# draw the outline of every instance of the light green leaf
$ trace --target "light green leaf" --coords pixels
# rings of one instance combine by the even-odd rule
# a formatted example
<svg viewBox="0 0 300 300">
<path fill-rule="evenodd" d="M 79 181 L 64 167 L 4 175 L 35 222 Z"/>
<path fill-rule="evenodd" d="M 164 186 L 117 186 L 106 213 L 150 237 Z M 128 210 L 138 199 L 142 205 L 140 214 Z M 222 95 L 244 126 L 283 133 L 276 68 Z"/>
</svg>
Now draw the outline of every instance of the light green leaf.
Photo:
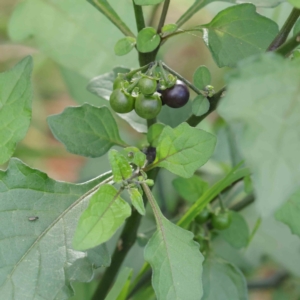
<svg viewBox="0 0 300 300">
<path fill-rule="evenodd" d="M 292 61 L 285 60 L 281 57 L 270 54 L 266 54 L 256 59 L 250 59 L 233 74 L 228 80 L 228 90 L 225 97 L 220 104 L 218 111 L 223 118 L 229 123 L 236 138 L 237 143 L 242 154 L 253 173 L 252 178 L 256 196 L 256 205 L 263 216 L 271 214 L 283 204 L 300 186 L 299 152 L 300 146 L 300 137 L 297 129 L 299 124 L 300 106 L 300 95 L 298 91 L 300 79 L 300 61 L 296 60 Z"/>
<path fill-rule="evenodd" d="M 112 169 L 113 175 L 113 180 L 118 183 L 129 178 L 132 174 L 132 170 L 129 164 L 127 159 L 120 153 L 116 150 L 113 149 L 109 151 L 108 156 Z"/>
<path fill-rule="evenodd" d="M 253 55 L 265 52 L 268 47 L 277 34 L 278 32 L 278 25 L 273 21 L 256 13 L 256 7 L 251 4 L 240 4 L 226 9 L 217 14 L 215 18 L 208 24 L 200 26 L 203 30 L 203 37 L 206 44 L 211 52 L 214 59 L 218 66 L 221 67 L 227 66 L 234 67 L 236 63 L 243 59 Z"/>
<path fill-rule="evenodd" d="M 85 104 L 79 107 L 68 107 L 60 114 L 50 116 L 47 120 L 51 130 L 56 139 L 63 143 L 69 152 L 88 157 L 98 157 L 104 155 L 113 145 L 126 146 L 125 142 L 122 141 L 120 137 L 117 125 L 111 113 L 106 106 L 100 108 L 86 104 Z"/>
<path fill-rule="evenodd" d="M 142 195 L 141 194 L 137 188 L 130 188 L 132 189 L 128 189 L 128 193 L 129 193 L 132 204 L 141 215 L 145 215 L 145 208 Z"/>
<path fill-rule="evenodd" d="M 114 51 L 116 55 L 121 56 L 125 55 L 131 51 L 134 47 L 136 43 L 136 39 L 132 37 L 126 37 L 121 39 L 119 39 L 114 48 Z"/>
<path fill-rule="evenodd" d="M 193 239 L 192 233 L 177 226 L 166 219 L 158 211 L 159 216 L 157 220 L 157 230 L 148 243 L 145 248 L 144 253 L 145 260 L 150 263 L 153 270 L 152 284 L 158 300 L 177 300 L 181 299 L 200 300 L 203 292 L 201 283 L 202 265 L 203 257 L 199 250 L 199 245 Z"/>
<path fill-rule="evenodd" d="M 110 262 L 109 255 L 104 245 L 86 252 L 75 251 L 72 246 L 72 240 L 78 218 L 87 205 L 89 197 L 83 195 L 100 183 L 110 177 L 111 173 L 104 174 L 89 182 L 82 184 L 72 184 L 55 181 L 49 178 L 46 174 L 25 165 L 17 159 L 11 159 L 7 171 L 0 171 L 0 221 L 1 225 L 0 262 L 0 290 L 1 298 L 8 300 L 54 299 L 54 295 L 59 295 L 59 299 L 64 300 L 72 296 L 73 292 L 70 282 L 75 280 L 90 281 L 93 276 L 93 267 L 108 266 Z M 30 221 L 31 217 L 39 217 L 34 221 Z"/>
<path fill-rule="evenodd" d="M 147 139 L 151 146 L 156 147 L 157 147 L 158 142 L 160 135 L 165 127 L 165 125 L 160 123 L 154 123 L 148 130 L 147 135 Z"/>
<path fill-rule="evenodd" d="M 105 300 L 125 300 L 128 293 L 129 286 L 131 279 L 133 270 L 129 268 L 125 267 L 119 273 L 115 283 L 106 297 Z"/>
<path fill-rule="evenodd" d="M 137 48 L 139 52 L 145 53 L 150 52 L 154 50 L 159 46 L 160 42 L 161 39 L 159 34 L 157 33 L 155 28 L 151 27 L 147 27 L 139 31 L 137 38 Z"/>
<path fill-rule="evenodd" d="M 200 166 L 204 165 L 213 153 L 216 142 L 216 138 L 211 134 L 199 129 L 191 127 L 186 123 L 183 123 L 174 129 L 168 126 L 164 128 L 160 136 L 157 148 L 157 153 L 155 161 L 149 168 L 158 167 L 162 167 L 167 169 L 173 173 L 183 177 L 191 177 Z"/>
<path fill-rule="evenodd" d="M 192 111 L 194 115 L 199 116 L 203 115 L 204 114 L 209 110 L 210 104 L 210 103 L 207 98 L 202 95 L 198 95 L 193 101 L 192 106 Z"/>
<path fill-rule="evenodd" d="M 227 300 L 231 299 L 242 300 L 248 300 L 248 294 L 246 281 L 243 275 L 240 270 L 233 265 L 219 258 L 214 257 L 210 255 L 205 260 L 203 266 L 203 280 L 204 294 L 202 300 Z"/>
<path fill-rule="evenodd" d="M 117 229 L 122 225 L 126 218 L 130 216 L 131 212 L 130 206 L 119 196 L 119 192 L 112 186 L 108 184 L 105 184 L 95 193 L 91 197 L 88 207 L 82 214 L 80 218 L 74 235 L 73 244 L 74 248 L 78 250 L 83 250 L 92 248 L 105 242 L 110 239 Z"/>
<path fill-rule="evenodd" d="M 300 8 L 300 4 L 299 0 L 288 0 L 290 4 L 292 4 L 294 7 L 299 8 Z"/>
<path fill-rule="evenodd" d="M 277 220 L 282 222 L 287 225 L 290 229 L 292 233 L 298 235 L 300 238 L 300 217 L 299 219 L 300 213 L 300 190 L 297 190 L 283 206 L 276 212 L 275 216 Z"/>
<path fill-rule="evenodd" d="M 155 5 L 160 3 L 164 1 L 165 0 L 134 0 L 135 4 L 143 6 L 150 5 Z"/>
<path fill-rule="evenodd" d="M 232 211 L 231 212 L 232 220 L 231 224 L 227 229 L 219 231 L 220 236 L 224 239 L 233 247 L 239 249 L 247 246 L 249 238 L 249 229 L 247 224 L 245 220 L 242 215 L 236 212 Z"/>
<path fill-rule="evenodd" d="M 183 178 L 179 177 L 173 180 L 172 184 L 181 197 L 188 201 L 193 203 L 194 202 L 199 198 L 201 197 L 204 192 L 208 189 L 208 184 L 202 180 L 202 179 L 195 175 L 190 178 Z"/>
<path fill-rule="evenodd" d="M 82 0 L 26 0 L 18 4 L 15 9 L 10 20 L 8 31 L 11 39 L 16 42 L 32 39 L 39 49 L 52 59 L 61 65 L 75 71 L 89 79 L 103 71 L 111 69 L 115 64 L 119 64 L 123 62 L 123 58 L 117 58 L 112 50 L 116 40 L 124 36 L 105 16 L 100 14 L 88 1 Z M 118 0 L 115 4 L 116 8 L 120 15 L 130 27 L 135 25 L 134 15 L 132 6 L 125 2 Z M 125 59 L 128 65 L 134 66 L 138 65 L 134 52 Z"/>
<path fill-rule="evenodd" d="M 135 147 L 127 147 L 120 152 L 125 156 L 129 163 L 135 164 L 136 166 L 140 167 L 140 168 L 144 166 L 146 161 L 146 155 L 137 148 Z"/>
<path fill-rule="evenodd" d="M 162 33 L 165 34 L 169 34 L 174 32 L 178 29 L 178 25 L 176 24 L 167 24 L 163 26 L 161 30 Z"/>
<path fill-rule="evenodd" d="M 198 89 L 202 90 L 208 85 L 210 85 L 211 81 L 211 75 L 209 69 L 205 66 L 201 66 L 199 67 L 198 67 L 193 76 L 193 80 L 194 84 Z"/>
<path fill-rule="evenodd" d="M 0 165 L 6 162 L 13 154 L 15 150 L 16 143 L 23 139 L 25 136 L 30 124 L 32 108 L 31 109 L 32 93 L 31 79 L 32 65 L 32 57 L 26 57 L 10 70 L 0 74 Z"/>
</svg>

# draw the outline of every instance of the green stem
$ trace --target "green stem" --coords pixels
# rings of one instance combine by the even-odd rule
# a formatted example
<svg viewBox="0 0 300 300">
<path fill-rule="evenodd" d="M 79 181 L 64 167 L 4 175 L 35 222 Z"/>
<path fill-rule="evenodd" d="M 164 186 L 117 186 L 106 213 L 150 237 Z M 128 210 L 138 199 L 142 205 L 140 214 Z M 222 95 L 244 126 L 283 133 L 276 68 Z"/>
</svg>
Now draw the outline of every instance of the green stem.
<svg viewBox="0 0 300 300">
<path fill-rule="evenodd" d="M 151 119 L 148 119 L 147 121 L 147 125 L 149 129 L 150 127 L 151 126 L 157 122 L 157 119 L 155 118 Z"/>
<path fill-rule="evenodd" d="M 126 76 L 128 79 L 132 79 L 130 78 L 135 74 L 140 71 L 144 71 L 144 70 L 148 69 L 150 64 L 147 64 L 137 69 L 135 69 L 126 74 Z"/>
<path fill-rule="evenodd" d="M 180 17 L 176 23 L 178 26 L 179 27 L 180 27 L 186 22 L 196 13 L 203 7 L 211 1 L 206 0 L 202 0 L 204 1 L 195 1 L 193 5 Z"/>
<path fill-rule="evenodd" d="M 300 32 L 297 33 L 297 34 L 290 39 L 284 44 L 278 48 L 276 48 L 278 49 L 274 52 L 283 56 L 287 56 L 296 48 L 300 45 Z"/>
<path fill-rule="evenodd" d="M 93 0 L 86 0 L 90 3 L 95 7 L 109 19 L 125 36 L 128 36 L 135 37 L 135 36 L 131 30 L 129 28 L 122 20 L 112 7 L 111 7 L 107 1 Z"/>
<path fill-rule="evenodd" d="M 245 198 L 244 198 L 239 202 L 230 207 L 230 210 L 239 211 L 243 209 L 254 202 L 255 200 L 255 198 L 253 194 L 248 194 L 250 195 L 245 196 Z"/>
<path fill-rule="evenodd" d="M 145 22 L 143 13 L 142 6 L 138 5 L 135 4 L 134 0 L 132 0 L 135 15 L 137 30 L 138 32 L 145 28 Z"/>
<path fill-rule="evenodd" d="M 289 34 L 300 15 L 300 10 L 296 8 L 294 8 L 290 14 L 288 18 L 281 29 L 278 34 L 272 42 L 268 48 L 267 51 L 273 51 L 275 50 L 283 44 L 287 39 Z"/>
<path fill-rule="evenodd" d="M 163 9 L 161 15 L 157 30 L 158 33 L 161 33 L 161 30 L 164 25 L 166 18 L 167 13 L 169 8 L 170 0 L 165 0 L 164 3 Z"/>
</svg>

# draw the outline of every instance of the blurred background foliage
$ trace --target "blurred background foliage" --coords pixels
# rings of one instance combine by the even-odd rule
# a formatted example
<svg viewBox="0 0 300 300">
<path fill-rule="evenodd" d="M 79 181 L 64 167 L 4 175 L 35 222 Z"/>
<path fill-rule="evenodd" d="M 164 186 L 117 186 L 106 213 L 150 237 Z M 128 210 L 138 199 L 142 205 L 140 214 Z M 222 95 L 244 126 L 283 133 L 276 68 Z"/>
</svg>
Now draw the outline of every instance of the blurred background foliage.
<svg viewBox="0 0 300 300">
<path fill-rule="evenodd" d="M 113 49 L 115 43 L 122 35 L 105 17 L 84 0 L 0 0 L 0 71 L 4 72 L 26 55 L 32 55 L 34 59 L 33 83 L 34 87 L 33 114 L 31 126 L 25 139 L 19 143 L 14 155 L 32 167 L 42 170 L 54 179 L 72 182 L 80 182 L 85 181 L 108 170 L 109 164 L 106 156 L 96 159 L 88 159 L 70 154 L 52 136 L 46 122 L 47 115 L 59 113 L 67 106 L 73 106 L 87 102 L 97 106 L 106 104 L 105 100 L 100 99 L 86 91 L 86 85 L 92 77 L 109 71 L 114 67 L 120 65 L 132 68 L 137 66 L 137 56 L 134 52 L 124 57 L 115 56 Z M 238 251 L 219 238 L 214 241 L 216 252 L 241 268 L 249 280 L 250 300 L 300 300 L 300 258 L 300 245 L 298 239 L 292 235 L 286 227 L 273 220 L 266 220 L 262 225 L 248 248 Z M 177 36 L 167 42 L 159 53 L 159 58 L 164 60 L 168 65 L 190 80 L 197 67 L 205 64 L 212 73 L 213 85 L 217 91 L 223 84 L 223 78 L 228 69 L 219 69 L 214 62 L 200 35 L 191 33 Z M 218 137 L 218 143 L 214 156 L 201 170 L 202 179 L 212 184 L 228 171 L 233 163 L 231 158 L 236 155 L 234 145 L 230 145 L 230 133 L 223 121 L 214 113 L 209 119 L 201 124 L 201 128 L 215 133 Z M 184 201 L 174 189 L 172 182 L 176 176 L 163 169 L 158 178 L 154 191 L 164 213 L 171 219 L 182 209 Z M 148 214 L 141 225 L 140 232 L 143 233 L 125 261 L 125 265 L 134 268 L 135 275 L 143 263 L 142 243 L 144 238 L 154 231 L 155 225 L 152 216 Z M 229 5 L 221 2 L 214 2 L 195 15 L 184 27 L 208 23 L 215 14 Z M 111 4 L 127 23 L 133 32 L 136 32 L 131 0 L 110 0 Z M 291 7 L 287 4 L 283 4 L 273 9 L 259 9 L 259 13 L 267 16 L 281 25 L 289 14 Z M 173 0 L 165 23 L 174 23 L 194 0 Z M 146 141 L 143 135 L 136 132 L 126 123 L 118 118 L 122 137 L 127 141 L 140 146 Z M 90 299 L 97 282 L 97 275 L 95 280 L 88 284 L 75 283 L 76 295 L 73 300 Z M 245 194 L 242 182 L 224 196 L 228 203 L 239 201 Z M 148 24 L 157 25 L 161 7 L 154 9 L 147 6 L 144 10 Z M 242 212 L 248 223 L 252 231 L 258 216 L 251 206 Z M 146 286 L 135 295 L 134 299 L 155 299 L 151 286 Z M 163 113 L 169 124 L 176 126 L 179 117 L 171 108 Z M 117 240 L 116 236 L 108 245 L 112 252 Z"/>
</svg>

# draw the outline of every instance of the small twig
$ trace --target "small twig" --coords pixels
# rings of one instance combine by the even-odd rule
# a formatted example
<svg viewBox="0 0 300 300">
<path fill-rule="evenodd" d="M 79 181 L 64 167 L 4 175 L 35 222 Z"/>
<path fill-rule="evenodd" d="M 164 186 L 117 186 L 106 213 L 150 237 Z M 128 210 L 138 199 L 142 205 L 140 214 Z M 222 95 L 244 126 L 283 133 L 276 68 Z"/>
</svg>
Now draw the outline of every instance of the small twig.
<svg viewBox="0 0 300 300">
<path fill-rule="evenodd" d="M 277 49 L 275 52 L 276 53 L 282 55 L 282 56 L 286 56 L 290 55 L 291 52 L 300 45 L 300 32 L 298 32 L 295 36 L 290 39 L 284 44 L 278 48 Z"/>
<path fill-rule="evenodd" d="M 230 207 L 230 210 L 239 211 L 240 211 L 246 207 L 254 202 L 255 200 L 254 194 L 250 194 L 246 196 L 242 200 L 235 204 Z"/>
<path fill-rule="evenodd" d="M 160 33 L 162 28 L 164 25 L 170 2 L 170 0 L 165 0 L 164 3 L 163 9 L 161 15 L 158 27 L 157 32 Z"/>
<path fill-rule="evenodd" d="M 132 0 L 135 15 L 137 30 L 138 32 L 145 28 L 145 22 L 143 13 L 142 6 L 138 5 L 135 4 L 134 0 Z"/>
</svg>

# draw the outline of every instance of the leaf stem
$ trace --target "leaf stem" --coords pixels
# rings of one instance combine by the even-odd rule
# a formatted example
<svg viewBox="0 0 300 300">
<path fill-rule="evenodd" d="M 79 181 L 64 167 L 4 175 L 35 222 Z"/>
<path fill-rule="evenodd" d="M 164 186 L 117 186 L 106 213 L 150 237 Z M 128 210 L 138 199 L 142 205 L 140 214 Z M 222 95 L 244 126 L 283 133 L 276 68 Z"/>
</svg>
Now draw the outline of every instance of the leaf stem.
<svg viewBox="0 0 300 300">
<path fill-rule="evenodd" d="M 298 33 L 281 46 L 274 52 L 278 54 L 279 54 L 283 56 L 288 56 L 294 49 L 300 45 L 300 32 L 298 32 Z"/>
<path fill-rule="evenodd" d="M 134 0 L 132 0 L 135 15 L 137 30 L 138 32 L 142 30 L 146 26 L 145 23 L 142 7 L 143 6 L 137 5 L 135 4 Z"/>
<path fill-rule="evenodd" d="M 90 3 L 95 7 L 109 19 L 125 36 L 128 36 L 135 37 L 135 36 L 131 30 L 129 28 L 122 20 L 112 7 L 110 5 L 107 1 L 93 0 L 86 0 Z"/>
<path fill-rule="evenodd" d="M 161 30 L 164 25 L 166 18 L 167 13 L 169 8 L 170 2 L 170 0 L 165 0 L 164 3 L 163 8 L 159 22 L 157 30 L 158 33 L 161 33 Z"/>
<path fill-rule="evenodd" d="M 293 9 L 288 18 L 281 29 L 278 34 L 272 42 L 268 48 L 267 51 L 273 51 L 275 50 L 283 44 L 287 39 L 289 34 L 300 15 L 300 9 L 294 8 Z"/>
</svg>

